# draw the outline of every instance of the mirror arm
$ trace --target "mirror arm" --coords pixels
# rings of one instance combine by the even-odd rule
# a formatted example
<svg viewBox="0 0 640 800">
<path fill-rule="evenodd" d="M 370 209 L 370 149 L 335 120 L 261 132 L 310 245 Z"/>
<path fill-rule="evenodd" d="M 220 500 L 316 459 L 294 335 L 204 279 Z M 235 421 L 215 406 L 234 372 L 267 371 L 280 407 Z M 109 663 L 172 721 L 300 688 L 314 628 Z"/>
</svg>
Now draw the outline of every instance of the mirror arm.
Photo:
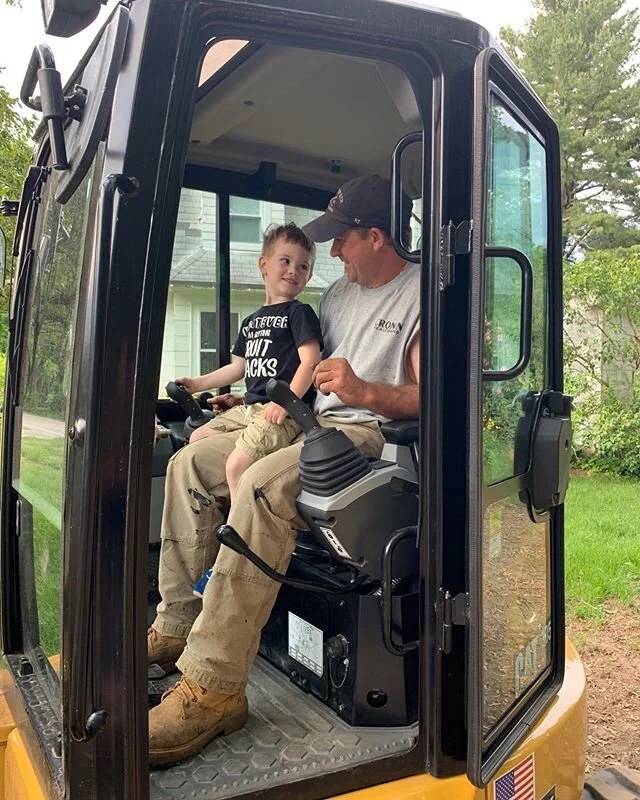
<svg viewBox="0 0 640 800">
<path fill-rule="evenodd" d="M 20 92 L 20 99 L 23 104 L 31 109 L 42 113 L 43 118 L 48 124 L 51 143 L 52 158 L 54 169 L 65 170 L 69 168 L 64 137 L 64 121 L 67 116 L 66 106 L 62 86 L 60 73 L 56 68 L 52 50 L 46 45 L 37 45 L 34 49 L 29 62 Z M 40 87 L 41 97 L 31 96 L 37 83 Z"/>
</svg>

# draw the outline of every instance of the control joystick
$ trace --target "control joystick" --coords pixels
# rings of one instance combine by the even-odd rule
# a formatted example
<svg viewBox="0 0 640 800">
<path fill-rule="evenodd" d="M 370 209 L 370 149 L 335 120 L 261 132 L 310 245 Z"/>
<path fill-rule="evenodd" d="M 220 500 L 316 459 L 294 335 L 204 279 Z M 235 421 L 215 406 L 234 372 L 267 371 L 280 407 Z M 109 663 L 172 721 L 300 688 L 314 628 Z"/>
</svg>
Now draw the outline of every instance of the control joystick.
<svg viewBox="0 0 640 800">
<path fill-rule="evenodd" d="M 203 408 L 193 396 L 182 384 L 172 381 L 166 385 L 166 391 L 169 397 L 181 407 L 187 415 L 184 426 L 184 436 L 185 442 L 188 442 L 190 437 L 194 430 L 200 427 L 213 418 L 213 411 Z"/>
</svg>

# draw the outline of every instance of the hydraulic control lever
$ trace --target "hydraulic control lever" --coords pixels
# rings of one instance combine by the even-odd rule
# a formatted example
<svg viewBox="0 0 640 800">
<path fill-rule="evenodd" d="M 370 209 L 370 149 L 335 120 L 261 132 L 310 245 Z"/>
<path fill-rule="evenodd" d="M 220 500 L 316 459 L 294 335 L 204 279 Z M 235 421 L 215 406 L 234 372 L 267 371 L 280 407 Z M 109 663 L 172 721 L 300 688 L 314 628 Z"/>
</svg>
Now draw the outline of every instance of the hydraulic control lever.
<svg viewBox="0 0 640 800">
<path fill-rule="evenodd" d="M 231 525 L 223 524 L 217 530 L 218 541 L 240 555 L 246 558 L 269 577 L 281 584 L 319 593 L 340 594 L 350 592 L 359 587 L 367 580 L 369 576 L 361 572 L 362 566 L 354 561 L 346 564 L 352 571 L 352 578 L 346 583 L 329 576 L 325 571 L 314 569 L 310 564 L 306 565 L 308 571 L 312 572 L 323 582 L 317 584 L 312 582 L 288 577 L 276 571 L 250 549 L 248 545 Z"/>
<path fill-rule="evenodd" d="M 315 432 L 323 430 L 317 419 L 306 404 L 292 392 L 288 385 L 283 381 L 271 378 L 266 385 L 266 392 L 269 399 L 286 409 L 290 417 L 300 426 L 307 437 Z"/>
<path fill-rule="evenodd" d="M 169 397 L 181 407 L 187 415 L 184 430 L 184 437 L 187 442 L 191 434 L 195 429 L 200 427 L 213 418 L 213 412 L 208 409 L 203 409 L 196 400 L 187 390 L 182 384 L 171 381 L 166 385 L 166 391 Z"/>
</svg>

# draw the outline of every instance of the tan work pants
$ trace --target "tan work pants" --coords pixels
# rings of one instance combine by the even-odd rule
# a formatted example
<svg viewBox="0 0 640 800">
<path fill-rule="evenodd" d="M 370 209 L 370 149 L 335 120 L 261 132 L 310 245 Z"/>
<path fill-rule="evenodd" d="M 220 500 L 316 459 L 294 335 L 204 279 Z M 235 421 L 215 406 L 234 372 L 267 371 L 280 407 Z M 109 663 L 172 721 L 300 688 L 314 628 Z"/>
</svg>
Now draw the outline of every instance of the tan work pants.
<svg viewBox="0 0 640 800">
<path fill-rule="evenodd" d="M 230 500 L 225 479 L 225 461 L 234 449 L 239 430 L 206 438 L 184 447 L 169 462 L 166 479 L 159 580 L 161 598 L 153 626 L 161 634 L 179 637 L 188 636 L 186 649 L 177 663 L 178 668 L 204 688 L 225 693 L 235 693 L 243 690 L 259 646 L 260 632 L 271 612 L 279 586 L 243 557 L 217 543 L 214 532 L 223 521 Z M 279 572 L 286 572 L 295 544 L 296 531 L 307 526 L 297 512 L 295 501 L 300 491 L 298 461 L 304 439 L 301 435 L 295 443 L 256 462 L 243 475 L 238 485 L 237 498 L 228 520 L 258 556 Z M 320 424 L 341 428 L 365 456 L 379 457 L 384 442 L 377 423 L 341 424 L 325 417 Z M 192 594 L 193 585 L 215 561 L 215 570 L 201 601 Z"/>
</svg>

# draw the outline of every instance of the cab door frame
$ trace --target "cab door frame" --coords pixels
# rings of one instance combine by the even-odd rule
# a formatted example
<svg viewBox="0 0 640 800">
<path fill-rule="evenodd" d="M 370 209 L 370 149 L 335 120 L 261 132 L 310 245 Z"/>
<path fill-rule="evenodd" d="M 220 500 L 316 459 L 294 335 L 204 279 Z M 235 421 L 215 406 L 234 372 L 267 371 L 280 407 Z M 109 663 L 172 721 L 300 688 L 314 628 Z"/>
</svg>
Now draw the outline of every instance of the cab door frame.
<svg viewBox="0 0 640 800">
<path fill-rule="evenodd" d="M 536 421 L 528 433 L 528 469 L 521 473 L 514 466 L 514 477 L 489 488 L 483 477 L 483 346 L 485 334 L 485 254 L 492 252 L 487 240 L 488 181 L 491 95 L 498 97 L 515 119 L 543 145 L 546 156 L 547 243 L 546 300 L 547 326 L 545 356 L 546 385 L 539 390 L 562 392 L 562 258 L 560 156 L 558 131 L 544 106 L 499 50 L 490 46 L 477 56 L 474 77 L 474 121 L 472 207 L 474 224 L 471 254 L 470 309 L 469 410 L 470 414 L 468 487 L 469 509 L 468 531 L 469 551 L 468 567 L 469 615 L 467 630 L 468 663 L 467 668 L 468 713 L 467 774 L 476 786 L 483 787 L 488 783 L 552 701 L 562 683 L 564 672 L 564 569 L 563 550 L 564 506 L 549 508 L 547 515 L 550 532 L 548 578 L 551 630 L 550 660 L 548 666 L 514 702 L 489 737 L 483 731 L 483 557 L 482 553 L 483 519 L 487 504 L 515 489 L 523 500 L 532 478 L 531 447 Z"/>
<path fill-rule="evenodd" d="M 342 31 L 340 11 L 320 15 L 311 0 L 298 0 L 295 11 L 287 1 L 274 8 L 273 3 L 258 2 L 239 7 L 219 0 L 208 4 L 190 7 L 186 14 L 177 61 L 180 65 L 167 114 L 173 128 L 171 160 L 161 165 L 158 191 L 168 200 L 163 208 L 163 220 L 155 216 L 150 231 L 150 249 L 146 262 L 155 264 L 157 282 L 161 283 L 169 273 L 171 246 L 181 184 L 175 181 L 186 156 L 188 129 L 175 134 L 176 120 L 190 119 L 193 108 L 194 81 L 207 44 L 213 37 L 242 39 L 254 37 L 259 40 L 296 45 L 369 57 L 387 58 L 397 64 L 411 80 L 420 103 L 420 81 L 429 81 L 433 86 L 433 100 L 424 124 L 431 126 L 432 143 L 423 155 L 423 171 L 428 176 L 430 213 L 424 217 L 424 236 L 428 243 L 421 263 L 435 263 L 438 251 L 441 210 L 441 86 L 440 65 L 429 48 L 421 46 L 418 54 L 401 50 L 402 34 L 393 35 L 397 22 L 396 9 L 381 6 L 380 13 L 386 15 L 386 26 L 379 20 L 363 21 L 357 33 Z M 431 656 L 423 616 L 421 679 L 421 723 L 416 745 L 408 752 L 304 781 L 305 798 L 332 796 L 427 771 L 430 722 L 426 708 L 432 693 L 428 680 Z M 430 378 L 422 384 L 423 402 L 437 409 L 433 399 L 440 395 L 438 363 L 437 368 L 422 370 Z M 261 790 L 260 797 L 297 800 L 302 790 L 301 782 Z M 222 171 L 210 171 L 217 181 L 207 186 L 199 181 L 206 178 L 205 170 L 192 170 L 186 166 L 185 183 L 212 190 L 219 189 Z M 437 456 L 431 464 L 427 458 L 421 459 L 422 479 L 427 479 L 429 488 L 422 498 L 439 490 L 436 464 Z M 428 441 L 432 453 L 439 444 L 439 428 L 435 413 L 421 434 L 423 444 Z M 296 186 L 276 184 L 267 199 L 283 202 L 290 198 Z M 438 302 L 437 271 L 424 269 L 424 279 L 429 285 L 423 290 Z M 440 338 L 423 329 L 423 361 L 439 346 Z M 153 344 L 153 357 L 142 358 L 148 378 L 159 370 L 160 350 Z M 149 337 L 148 342 L 161 342 L 161 320 L 156 315 L 165 308 L 159 303 L 153 310 L 154 320 L 145 320 L 159 335 Z M 350 10 L 350 16 L 359 16 L 370 4 L 358 1 Z M 281 14 L 283 10 L 293 19 L 285 35 L 281 30 Z M 414 15 L 426 27 L 423 14 L 405 8 L 406 15 Z M 423 553 L 428 549 L 427 538 L 433 534 L 425 528 L 422 543 Z M 439 325 L 436 311 L 428 319 L 429 327 Z M 432 516 L 430 522 L 433 528 L 438 519 Z M 259 196 L 254 188 L 250 196 Z M 425 595 L 425 607 L 431 604 Z M 306 187 L 296 187 L 303 193 Z"/>
</svg>

